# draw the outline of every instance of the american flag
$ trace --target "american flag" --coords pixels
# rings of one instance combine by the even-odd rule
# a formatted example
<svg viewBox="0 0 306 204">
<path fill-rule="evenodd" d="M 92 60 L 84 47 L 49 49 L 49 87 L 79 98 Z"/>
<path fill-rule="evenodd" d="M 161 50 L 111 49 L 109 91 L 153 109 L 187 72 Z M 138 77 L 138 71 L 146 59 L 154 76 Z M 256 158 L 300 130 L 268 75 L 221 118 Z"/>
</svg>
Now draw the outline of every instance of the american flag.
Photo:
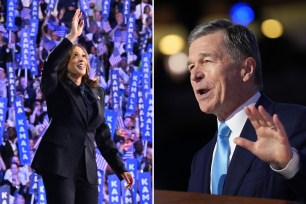
<svg viewBox="0 0 306 204">
<path fill-rule="evenodd" d="M 121 35 L 122 32 L 120 30 L 116 30 L 114 34 L 114 37 L 113 42 L 116 43 L 121 43 L 122 37 L 122 33 Z"/>
<path fill-rule="evenodd" d="M 117 127 L 115 128 L 120 129 L 124 129 L 124 126 L 123 117 L 121 105 L 118 107 L 117 114 Z"/>
<path fill-rule="evenodd" d="M 97 147 L 96 149 L 96 159 L 97 167 L 98 169 L 104 171 L 105 173 L 105 170 L 108 164 L 107 162 L 102 155 L 98 149 Z"/>
<path fill-rule="evenodd" d="M 109 59 L 109 61 L 111 65 L 111 66 L 115 66 L 116 65 L 121 61 L 121 57 L 119 51 L 117 50 L 119 49 L 115 47 L 113 52 Z"/>
<path fill-rule="evenodd" d="M 128 31 L 122 31 L 121 34 L 121 42 L 126 42 L 127 32 Z"/>
<path fill-rule="evenodd" d="M 54 41 L 50 40 L 45 36 L 44 36 L 40 43 L 40 45 L 48 51 L 50 52 L 56 45 L 56 43 Z"/>
<path fill-rule="evenodd" d="M 102 21 L 102 29 L 106 30 L 105 31 L 105 32 L 109 32 L 111 29 L 112 31 L 112 29 L 108 21 Z"/>
<path fill-rule="evenodd" d="M 31 9 L 27 8 L 24 7 L 21 12 L 20 16 L 24 19 L 31 19 Z"/>
<path fill-rule="evenodd" d="M 107 52 L 107 48 L 105 44 L 103 43 L 99 43 L 97 47 L 97 55 L 100 56 Z"/>
<path fill-rule="evenodd" d="M 56 27 L 55 31 L 58 36 L 62 38 L 64 38 L 67 32 L 67 28 L 64 26 L 56 26 Z"/>
</svg>

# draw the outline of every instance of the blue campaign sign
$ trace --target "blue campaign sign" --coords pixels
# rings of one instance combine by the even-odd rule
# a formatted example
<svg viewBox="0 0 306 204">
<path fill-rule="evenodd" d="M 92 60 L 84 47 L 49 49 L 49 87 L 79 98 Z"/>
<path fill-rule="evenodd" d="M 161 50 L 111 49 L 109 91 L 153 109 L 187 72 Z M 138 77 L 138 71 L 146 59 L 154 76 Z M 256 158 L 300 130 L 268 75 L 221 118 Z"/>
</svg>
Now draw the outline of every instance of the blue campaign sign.
<svg viewBox="0 0 306 204">
<path fill-rule="evenodd" d="M 130 7 L 131 5 L 130 0 L 124 0 L 124 3 L 123 14 L 126 20 L 126 17 L 127 19 L 130 13 Z"/>
<path fill-rule="evenodd" d="M 151 91 L 151 54 L 149 53 L 143 53 L 142 56 L 142 86 L 144 96 L 145 94 L 146 93 L 150 93 Z"/>
<path fill-rule="evenodd" d="M 2 141 L 4 129 L 4 124 L 6 116 L 7 108 L 7 98 L 1 97 L 0 98 L 0 141 Z"/>
<path fill-rule="evenodd" d="M 24 111 L 24 107 L 22 99 L 19 95 L 16 99 L 14 104 L 16 121 L 16 129 L 18 141 L 18 146 L 20 162 L 23 165 L 27 164 L 30 165 L 31 161 L 29 144 L 29 140 L 27 123 L 26 116 Z"/>
<path fill-rule="evenodd" d="M 136 195 L 135 188 L 134 186 L 132 189 L 127 189 L 124 187 L 126 184 L 124 180 L 120 182 L 122 183 L 121 187 L 122 185 L 122 198 L 123 202 L 121 203 L 128 204 L 137 204 L 136 198 L 137 197 L 133 195 Z"/>
<path fill-rule="evenodd" d="M 57 0 L 50 0 L 48 4 L 48 11 L 52 12 L 54 9 L 57 2 Z"/>
<path fill-rule="evenodd" d="M 47 204 L 46 196 L 45 192 L 45 188 L 43 182 L 42 178 L 41 180 L 40 178 L 38 181 L 38 200 L 37 204 Z"/>
<path fill-rule="evenodd" d="M 146 52 L 150 53 L 151 55 L 152 53 L 152 44 L 148 44 Z"/>
<path fill-rule="evenodd" d="M 31 9 L 31 19 L 38 19 L 38 15 L 39 11 L 38 8 L 39 10 L 39 0 L 32 0 Z"/>
<path fill-rule="evenodd" d="M 97 172 L 98 176 L 98 203 L 101 204 L 103 203 L 104 197 L 103 192 L 104 176 L 104 172 L 102 170 L 98 170 Z"/>
<path fill-rule="evenodd" d="M 140 204 L 152 204 L 152 193 L 151 178 L 151 174 L 148 172 L 142 172 L 144 173 L 139 173 L 138 182 L 140 198 Z"/>
<path fill-rule="evenodd" d="M 31 37 L 30 40 L 30 71 L 32 76 L 34 76 L 38 74 L 38 68 L 36 56 L 36 49 L 35 45 L 36 35 L 35 37 Z"/>
<path fill-rule="evenodd" d="M 9 101 L 11 105 L 13 105 L 15 100 L 16 92 L 16 88 L 15 84 L 16 80 L 15 74 L 15 70 L 12 63 L 10 62 L 11 63 L 7 63 L 7 74 L 8 82 L 9 86 L 8 84 Z"/>
<path fill-rule="evenodd" d="M 144 119 L 145 113 L 144 102 L 144 98 L 143 93 L 140 89 L 138 92 L 138 100 L 139 116 L 139 127 L 142 133 L 144 132 Z"/>
<path fill-rule="evenodd" d="M 103 19 L 108 19 L 110 10 L 110 0 L 103 0 L 102 3 L 102 15 Z"/>
<path fill-rule="evenodd" d="M 21 67 L 22 69 L 26 69 L 30 68 L 30 29 L 28 28 L 23 28 L 21 32 L 21 62 L 22 66 Z"/>
<path fill-rule="evenodd" d="M 7 204 L 11 202 L 9 202 L 10 192 L 10 187 L 7 185 L 3 185 L 5 186 L 0 186 L 0 196 L 1 194 L 0 199 L 0 203 L 3 204 L 1 203 L 5 203 Z"/>
<path fill-rule="evenodd" d="M 10 187 L 6 185 L 2 186 L 0 188 L 0 195 L 1 195 L 0 199 L 0 203 L 11 203 L 9 202 L 10 200 L 9 201 L 10 195 Z"/>
<path fill-rule="evenodd" d="M 122 191 L 123 201 L 125 204 L 136 203 L 136 189 L 137 191 L 136 185 L 133 185 L 132 189 L 129 189 L 131 190 L 125 188 L 126 183 L 123 179 L 122 184 Z M 132 175 L 135 180 L 137 180 L 137 177 L 138 163 L 137 159 L 127 159 L 125 163 L 126 168 Z"/>
<path fill-rule="evenodd" d="M 144 122 L 143 137 L 142 139 L 145 141 L 151 141 L 152 143 L 152 137 L 153 131 L 152 133 L 153 123 L 153 103 L 152 94 L 147 94 L 147 96 L 145 102 L 145 109 L 144 114 L 145 114 L 144 118 Z"/>
<path fill-rule="evenodd" d="M 140 73 L 138 71 L 134 71 L 130 80 L 129 93 L 128 101 L 126 109 L 126 113 L 128 113 L 132 115 L 136 112 L 138 97 L 138 90 L 140 78 Z"/>
<path fill-rule="evenodd" d="M 30 24 L 30 28 L 29 33 L 30 37 L 35 37 L 35 41 L 36 39 L 36 38 L 38 31 L 39 23 L 39 19 L 31 19 Z"/>
<path fill-rule="evenodd" d="M 6 22 L 6 29 L 9 30 L 14 30 L 16 28 L 15 23 L 15 0 L 7 0 L 7 5 Z"/>
<path fill-rule="evenodd" d="M 121 189 L 120 191 L 121 186 L 120 181 L 116 175 L 109 175 L 108 178 L 108 185 L 109 199 L 109 203 L 112 204 L 121 204 Z"/>
<path fill-rule="evenodd" d="M 79 0 L 80 6 L 81 9 L 83 13 L 87 16 L 88 16 L 89 12 L 88 14 L 89 10 L 88 3 L 88 0 Z"/>
<path fill-rule="evenodd" d="M 135 178 L 137 178 L 138 162 L 137 159 L 128 159 L 127 158 L 126 163 L 125 165 L 127 170 L 132 174 L 133 178 L 137 179 Z"/>
<path fill-rule="evenodd" d="M 41 176 L 35 173 L 33 173 L 30 175 L 30 179 L 29 194 L 39 193 L 38 192 L 38 182 L 40 178 L 41 180 Z"/>
<path fill-rule="evenodd" d="M 116 127 L 116 123 L 117 119 L 116 111 L 114 110 L 105 109 L 105 116 L 106 124 L 108 125 L 111 132 L 111 135 L 114 136 Z"/>
<path fill-rule="evenodd" d="M 136 27 L 135 24 L 135 16 L 134 14 L 130 14 L 128 15 L 127 30 L 126 42 L 126 46 L 125 48 L 127 53 L 132 53 L 133 51 L 134 39 L 133 35 L 134 37 L 134 31 Z"/>
<path fill-rule="evenodd" d="M 119 76 L 119 71 L 117 70 L 111 70 L 111 78 L 112 82 L 111 89 L 111 93 L 113 105 L 114 110 L 115 109 L 119 107 L 120 100 L 119 87 L 120 83 Z"/>
</svg>

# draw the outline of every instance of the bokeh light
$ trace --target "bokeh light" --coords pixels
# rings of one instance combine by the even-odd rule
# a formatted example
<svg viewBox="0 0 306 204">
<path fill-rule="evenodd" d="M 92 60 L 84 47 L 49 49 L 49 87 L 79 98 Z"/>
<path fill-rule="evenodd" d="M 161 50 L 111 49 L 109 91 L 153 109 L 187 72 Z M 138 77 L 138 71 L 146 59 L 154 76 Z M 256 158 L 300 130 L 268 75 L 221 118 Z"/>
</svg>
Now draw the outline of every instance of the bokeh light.
<svg viewBox="0 0 306 204">
<path fill-rule="evenodd" d="M 183 50 L 185 45 L 185 41 L 184 40 L 181 36 L 173 34 L 165 36 L 160 40 L 159 44 L 159 48 L 160 52 L 166 55 L 172 55 L 177 53 Z"/>
<path fill-rule="evenodd" d="M 178 75 L 185 74 L 187 71 L 186 65 L 187 63 L 187 55 L 184 53 L 181 52 L 170 56 L 168 59 L 168 64 L 170 73 L 174 75 Z"/>
<path fill-rule="evenodd" d="M 262 23 L 261 28 L 262 32 L 266 37 L 274 39 L 275 38 L 279 38 L 283 33 L 283 27 L 282 23 L 277 20 L 273 19 L 270 19 L 266 20 Z"/>
<path fill-rule="evenodd" d="M 244 3 L 237 3 L 236 5 L 235 3 L 230 11 L 230 14 L 233 22 L 237 24 L 245 25 L 245 26 L 251 23 L 254 19 L 255 15 L 253 10 L 248 4 Z"/>
</svg>

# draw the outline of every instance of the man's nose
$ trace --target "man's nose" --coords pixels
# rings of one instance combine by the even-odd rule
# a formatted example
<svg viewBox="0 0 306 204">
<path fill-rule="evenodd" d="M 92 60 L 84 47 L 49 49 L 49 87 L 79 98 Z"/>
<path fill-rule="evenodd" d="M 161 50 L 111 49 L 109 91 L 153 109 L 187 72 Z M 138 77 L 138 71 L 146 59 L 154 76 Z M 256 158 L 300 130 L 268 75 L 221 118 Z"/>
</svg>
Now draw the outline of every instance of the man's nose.
<svg viewBox="0 0 306 204">
<path fill-rule="evenodd" d="M 197 81 L 195 82 L 202 80 L 205 76 L 203 72 L 199 70 L 194 70 L 191 74 L 191 80 L 193 81 Z"/>
</svg>

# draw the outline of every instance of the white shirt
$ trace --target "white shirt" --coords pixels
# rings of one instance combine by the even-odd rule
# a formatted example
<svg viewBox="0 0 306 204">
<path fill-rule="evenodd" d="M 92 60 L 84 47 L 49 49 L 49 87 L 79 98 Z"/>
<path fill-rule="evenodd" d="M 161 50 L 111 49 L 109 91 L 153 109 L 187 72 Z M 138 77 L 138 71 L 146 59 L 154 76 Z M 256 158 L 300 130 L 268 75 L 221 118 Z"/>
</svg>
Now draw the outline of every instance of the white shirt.
<svg viewBox="0 0 306 204">
<path fill-rule="evenodd" d="M 237 144 L 233 142 L 236 137 L 239 137 L 246 122 L 248 118 L 245 112 L 244 111 L 244 107 L 246 106 L 250 107 L 254 106 L 259 99 L 261 95 L 258 91 L 255 95 L 254 95 L 243 104 L 234 111 L 225 121 L 225 122 L 230 129 L 231 131 L 229 138 L 230 150 L 229 162 L 230 162 Z M 276 169 L 276 167 L 270 166 L 272 170 L 277 172 L 279 173 L 287 179 L 291 178 L 298 172 L 299 168 L 299 156 L 297 152 L 293 147 L 293 156 L 286 167 L 285 168 L 280 170 Z M 212 161 L 214 160 L 216 145 L 215 146 Z M 217 120 L 218 124 L 218 129 L 221 122 Z M 212 165 L 211 167 L 211 178 L 212 176 Z M 210 189 L 212 186 L 212 182 L 210 182 Z"/>
</svg>

